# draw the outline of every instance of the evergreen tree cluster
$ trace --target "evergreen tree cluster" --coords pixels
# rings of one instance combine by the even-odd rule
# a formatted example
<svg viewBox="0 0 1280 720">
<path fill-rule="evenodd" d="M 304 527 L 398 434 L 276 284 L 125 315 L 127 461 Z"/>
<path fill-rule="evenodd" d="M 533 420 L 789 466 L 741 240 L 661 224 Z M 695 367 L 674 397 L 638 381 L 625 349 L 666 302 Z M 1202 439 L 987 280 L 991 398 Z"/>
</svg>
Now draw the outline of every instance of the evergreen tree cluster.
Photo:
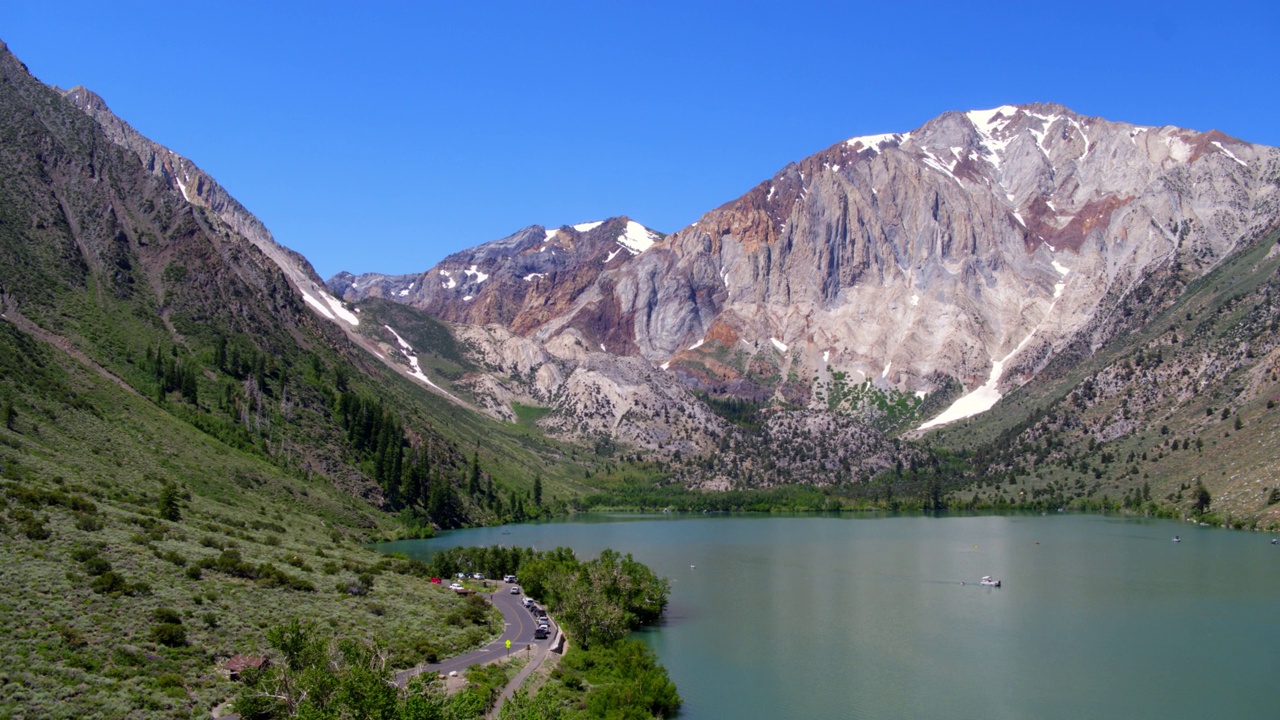
<svg viewBox="0 0 1280 720">
<path fill-rule="evenodd" d="M 200 370 L 200 363 L 193 358 L 180 357 L 178 347 L 174 344 L 167 353 L 161 348 L 147 348 L 143 369 L 147 371 L 156 379 L 161 396 L 178 391 L 184 400 L 194 405 L 198 405 L 198 374 Z"/>
<path fill-rule="evenodd" d="M 459 527 L 465 520 L 461 501 L 451 479 L 453 467 L 446 459 L 435 458 L 425 442 L 418 447 L 412 446 L 400 419 L 380 402 L 353 391 L 339 392 L 336 412 L 351 448 L 369 474 L 384 490 L 386 502 L 391 509 L 423 512 L 436 524 L 443 528 Z M 473 460 L 473 478 L 478 475 L 478 460 Z"/>
</svg>

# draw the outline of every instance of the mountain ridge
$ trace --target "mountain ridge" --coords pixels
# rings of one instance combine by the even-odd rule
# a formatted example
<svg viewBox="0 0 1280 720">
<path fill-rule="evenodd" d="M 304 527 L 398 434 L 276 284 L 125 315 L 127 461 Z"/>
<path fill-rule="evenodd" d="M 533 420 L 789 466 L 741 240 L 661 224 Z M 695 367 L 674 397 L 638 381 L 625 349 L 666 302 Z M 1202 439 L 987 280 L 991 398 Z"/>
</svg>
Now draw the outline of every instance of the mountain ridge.
<svg viewBox="0 0 1280 720">
<path fill-rule="evenodd" d="M 600 269 L 588 286 L 574 285 L 570 302 L 552 305 L 560 320 L 528 322 L 493 314 L 484 318 L 544 343 L 567 326 L 613 354 L 638 355 L 676 374 L 692 388 L 758 400 L 771 397 L 817 405 L 774 382 L 752 380 L 751 363 L 771 366 L 775 376 L 827 377 L 834 368 L 883 388 L 930 394 L 953 380 L 971 391 L 986 385 L 995 397 L 1030 377 L 1095 314 L 1098 298 L 1122 292 L 1150 267 L 1173 264 L 1196 275 L 1229 254 L 1238 238 L 1269 226 L 1278 217 L 1275 186 L 1261 179 L 1278 165 L 1277 151 L 1219 133 L 1130 125 L 1075 114 L 1058 104 L 1037 103 L 982 111 L 948 111 L 910 132 L 850 138 L 780 170 L 773 177 L 662 240 L 627 264 Z M 418 306 L 447 320 L 464 320 L 455 291 Z M 350 285 L 387 280 L 343 275 L 330 280 L 335 294 L 358 301 Z M 475 249 L 473 273 L 488 274 L 484 244 Z M 714 348 L 742 356 L 726 364 L 712 356 Z"/>
</svg>

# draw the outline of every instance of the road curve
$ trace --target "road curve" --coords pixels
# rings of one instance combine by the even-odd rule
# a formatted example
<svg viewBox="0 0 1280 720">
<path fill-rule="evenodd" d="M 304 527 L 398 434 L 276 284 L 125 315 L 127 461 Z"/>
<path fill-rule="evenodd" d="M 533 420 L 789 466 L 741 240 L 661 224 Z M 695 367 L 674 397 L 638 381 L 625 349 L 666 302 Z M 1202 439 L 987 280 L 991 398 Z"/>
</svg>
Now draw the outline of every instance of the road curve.
<svg viewBox="0 0 1280 720">
<path fill-rule="evenodd" d="M 510 585 L 503 583 L 494 593 L 485 596 L 499 609 L 503 617 L 504 630 L 499 638 L 480 649 L 433 664 L 422 665 L 396 673 L 396 685 L 405 686 L 410 678 L 423 673 L 447 674 L 453 671 L 461 672 L 471 665 L 482 664 L 496 660 L 507 654 L 506 640 L 511 640 L 510 653 L 539 650 L 538 645 L 549 645 L 559 630 L 552 623 L 550 639 L 535 642 L 534 635 L 537 625 L 536 618 L 522 605 L 523 595 L 510 594 Z"/>
</svg>

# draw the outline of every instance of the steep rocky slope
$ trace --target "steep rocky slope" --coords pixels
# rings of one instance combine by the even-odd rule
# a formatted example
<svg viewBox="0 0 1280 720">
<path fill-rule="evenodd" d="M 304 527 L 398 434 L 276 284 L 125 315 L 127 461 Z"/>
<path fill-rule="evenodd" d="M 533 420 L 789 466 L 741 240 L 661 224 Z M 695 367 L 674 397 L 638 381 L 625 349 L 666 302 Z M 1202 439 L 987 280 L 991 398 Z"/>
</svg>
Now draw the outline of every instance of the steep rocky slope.
<svg viewBox="0 0 1280 720">
<path fill-rule="evenodd" d="M 327 293 L 305 260 L 275 243 L 260 223 L 191 162 L 141 137 L 87 90 L 60 93 L 39 83 L 17 59 L 0 46 L 0 248 L 0 315 L 18 334 L 44 342 L 160 408 L 176 423 L 194 426 L 235 452 L 248 453 L 287 472 L 319 477 L 380 509 L 409 512 L 423 522 L 446 526 L 513 513 L 515 496 L 498 497 L 489 474 L 471 470 L 458 446 L 490 431 L 479 418 L 442 423 L 453 407 L 414 388 L 410 370 L 354 332 L 360 319 Z M 531 487 L 532 479 L 510 466 L 533 461 L 515 450 L 498 458 L 486 447 L 486 467 L 507 466 L 498 488 Z M 20 414 L 28 411 L 12 378 L 4 377 L 0 395 Z M 483 498 L 466 485 L 465 473 L 487 482 Z M 548 482 L 548 495 L 562 490 L 558 482 Z"/>
<path fill-rule="evenodd" d="M 912 132 L 850 139 L 795 164 L 693 224 L 614 266 L 590 253 L 579 255 L 571 278 L 513 265 L 512 258 L 533 256 L 553 234 L 536 227 L 451 259 L 390 295 L 453 321 L 497 323 L 543 343 L 570 328 L 613 355 L 639 355 L 697 389 L 759 400 L 772 397 L 816 408 L 826 403 L 812 392 L 836 371 L 884 390 L 927 394 L 949 385 L 971 391 L 987 384 L 990 401 L 1033 375 L 1079 331 L 1120 304 L 1142 277 L 1159 269 L 1188 278 L 1198 277 L 1246 238 L 1275 222 L 1278 210 L 1274 176 L 1280 153 L 1217 133 L 1136 126 L 1078 115 L 1058 105 L 1035 104 L 944 114 Z M 385 279 L 338 277 L 329 284 L 349 300 L 363 296 L 359 288 Z M 501 273 L 512 280 L 485 298 L 474 281 Z M 600 227 L 617 236 L 622 218 Z M 1106 340 L 1106 328 L 1098 325 L 1096 343 Z"/>
</svg>

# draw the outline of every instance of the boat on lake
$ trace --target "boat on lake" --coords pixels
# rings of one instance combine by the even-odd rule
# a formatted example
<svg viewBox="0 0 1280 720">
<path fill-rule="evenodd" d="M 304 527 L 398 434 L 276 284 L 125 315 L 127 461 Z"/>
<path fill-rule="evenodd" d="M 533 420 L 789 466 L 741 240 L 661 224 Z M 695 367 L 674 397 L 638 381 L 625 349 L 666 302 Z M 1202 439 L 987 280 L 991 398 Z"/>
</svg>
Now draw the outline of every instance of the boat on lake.
<svg viewBox="0 0 1280 720">
<path fill-rule="evenodd" d="M 994 579 L 990 576 L 983 576 L 979 584 L 983 586 L 996 587 L 1001 587 L 1001 581 L 997 579 Z"/>
</svg>

